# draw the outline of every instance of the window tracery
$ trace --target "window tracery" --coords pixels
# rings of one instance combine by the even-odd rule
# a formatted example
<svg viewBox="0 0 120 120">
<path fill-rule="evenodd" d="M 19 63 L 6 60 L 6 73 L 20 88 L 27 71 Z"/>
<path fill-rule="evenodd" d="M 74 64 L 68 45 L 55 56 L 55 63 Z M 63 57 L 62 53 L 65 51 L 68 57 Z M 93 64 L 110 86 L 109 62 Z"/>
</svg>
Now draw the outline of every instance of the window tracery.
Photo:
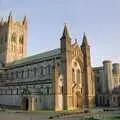
<svg viewBox="0 0 120 120">
<path fill-rule="evenodd" d="M 72 63 L 72 79 L 73 83 L 77 85 L 78 86 L 83 83 L 80 82 L 82 82 L 81 79 L 82 79 L 81 76 L 81 69 L 79 63 L 75 60 L 73 60 Z"/>
</svg>

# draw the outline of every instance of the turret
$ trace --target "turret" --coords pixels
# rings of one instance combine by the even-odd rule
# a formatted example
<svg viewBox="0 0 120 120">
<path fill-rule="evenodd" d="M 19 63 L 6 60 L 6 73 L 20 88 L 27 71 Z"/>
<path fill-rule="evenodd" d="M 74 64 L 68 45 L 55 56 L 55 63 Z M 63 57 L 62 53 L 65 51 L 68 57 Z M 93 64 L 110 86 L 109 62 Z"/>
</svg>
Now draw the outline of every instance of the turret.
<svg viewBox="0 0 120 120">
<path fill-rule="evenodd" d="M 85 78 L 84 82 L 84 86 L 85 90 L 84 89 L 85 94 L 84 92 L 85 96 L 85 101 L 84 99 L 85 104 L 84 102 L 85 107 L 92 107 L 94 103 L 94 98 L 93 100 L 94 94 L 94 81 L 92 77 L 92 73 L 91 62 L 90 50 L 90 46 L 88 44 L 87 38 L 85 34 L 84 32 L 83 39 L 81 47 L 82 52 L 84 57 L 83 56 L 84 66 L 84 80 Z M 89 99 L 86 99 L 87 98 Z"/>
<path fill-rule="evenodd" d="M 61 40 L 61 65 L 62 73 L 64 81 L 63 85 L 64 97 L 63 96 L 64 100 L 64 109 L 69 110 L 71 107 L 72 106 L 70 102 L 68 101 L 71 101 L 69 96 L 67 95 L 71 95 L 69 93 L 70 91 L 68 85 L 70 84 L 71 76 L 70 78 L 71 62 L 70 52 L 71 50 L 71 40 L 67 27 L 67 25 L 65 24 L 62 36 L 60 40 Z"/>
<path fill-rule="evenodd" d="M 85 67 L 87 65 L 91 66 L 90 52 L 90 47 L 87 40 L 87 37 L 84 32 L 83 39 L 81 46 L 81 49 L 84 56 L 85 62 Z"/>
<path fill-rule="evenodd" d="M 24 16 L 23 23 L 23 24 L 27 29 L 27 18 L 28 17 Z"/>
<path fill-rule="evenodd" d="M 3 20 L 3 16 L 0 21 L 0 25 L 2 25 L 4 21 Z"/>
<path fill-rule="evenodd" d="M 75 38 L 75 44 L 78 44 L 77 38 Z"/>
<path fill-rule="evenodd" d="M 12 22 L 12 11 L 10 11 L 8 18 L 8 23 Z"/>
<path fill-rule="evenodd" d="M 120 74 L 120 64 L 119 63 L 115 63 L 111 66 L 113 66 L 113 73 L 116 74 Z"/>
<path fill-rule="evenodd" d="M 90 46 L 88 44 L 87 37 L 85 33 L 86 32 L 84 32 L 82 44 L 82 46 Z"/>
<path fill-rule="evenodd" d="M 60 38 L 61 42 L 61 50 L 64 51 L 69 50 L 71 45 L 71 39 L 69 35 L 68 28 L 67 30 L 67 25 L 65 23 L 63 33 L 61 39 Z"/>
<path fill-rule="evenodd" d="M 112 62 L 110 60 L 107 60 L 103 61 L 104 75 L 104 80 L 103 87 L 103 91 L 104 93 L 108 93 L 112 90 L 113 86 L 113 81 L 112 77 L 113 79 L 112 74 Z"/>
</svg>

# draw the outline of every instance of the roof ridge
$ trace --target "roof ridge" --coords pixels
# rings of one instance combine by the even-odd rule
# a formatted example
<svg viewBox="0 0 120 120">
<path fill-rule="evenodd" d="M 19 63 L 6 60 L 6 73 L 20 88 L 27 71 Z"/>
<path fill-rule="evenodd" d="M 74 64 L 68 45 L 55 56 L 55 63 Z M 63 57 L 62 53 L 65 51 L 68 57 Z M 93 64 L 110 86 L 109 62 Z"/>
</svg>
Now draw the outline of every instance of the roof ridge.
<svg viewBox="0 0 120 120">
<path fill-rule="evenodd" d="M 55 54 L 53 53 L 58 54 L 59 54 L 60 50 L 60 48 L 55 48 L 57 49 L 54 49 L 42 52 L 34 55 L 28 56 L 25 57 L 19 60 L 16 60 L 12 62 L 7 64 L 7 66 L 14 65 L 15 64 L 26 63 L 27 61 L 31 61 L 39 59 L 45 57 L 53 56 Z"/>
</svg>

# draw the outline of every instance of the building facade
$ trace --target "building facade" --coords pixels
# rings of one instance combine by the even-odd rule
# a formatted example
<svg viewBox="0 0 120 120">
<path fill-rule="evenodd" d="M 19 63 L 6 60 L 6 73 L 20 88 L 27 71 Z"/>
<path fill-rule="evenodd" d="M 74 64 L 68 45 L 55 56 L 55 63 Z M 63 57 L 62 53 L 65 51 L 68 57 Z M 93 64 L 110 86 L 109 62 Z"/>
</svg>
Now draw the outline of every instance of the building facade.
<svg viewBox="0 0 120 120">
<path fill-rule="evenodd" d="M 27 20 L 25 16 L 23 22 L 15 22 L 12 17 L 11 12 L 8 18 L 8 21 L 5 22 L 1 19 L 0 26 L 0 47 L 1 51 L 0 58 L 1 63 L 0 66 L 0 105 L 15 106 L 25 110 L 31 110 L 31 111 L 43 109 L 49 109 L 57 111 L 65 110 L 73 110 L 86 108 L 92 108 L 94 105 L 95 92 L 94 79 L 93 73 L 91 65 L 90 47 L 88 44 L 86 35 L 84 34 L 81 46 L 78 43 L 76 39 L 72 45 L 71 40 L 66 24 L 64 28 L 60 41 L 60 48 L 55 49 L 42 53 L 28 57 L 26 57 L 27 33 Z"/>
<path fill-rule="evenodd" d="M 95 77 L 95 88 L 96 104 L 98 106 L 104 106 L 109 107 L 107 106 L 114 107 L 120 106 L 120 64 L 118 63 L 111 64 L 113 63 L 109 60 L 105 60 L 107 61 L 103 61 L 103 66 L 101 67 L 97 67 L 93 68 L 94 73 Z"/>
</svg>

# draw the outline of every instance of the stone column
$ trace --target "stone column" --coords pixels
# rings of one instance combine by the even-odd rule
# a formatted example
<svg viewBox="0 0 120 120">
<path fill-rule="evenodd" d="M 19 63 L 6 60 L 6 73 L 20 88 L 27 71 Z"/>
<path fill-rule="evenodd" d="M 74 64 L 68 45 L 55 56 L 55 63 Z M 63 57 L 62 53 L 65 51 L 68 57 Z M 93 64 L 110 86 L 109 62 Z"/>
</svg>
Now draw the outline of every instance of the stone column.
<svg viewBox="0 0 120 120">
<path fill-rule="evenodd" d="M 53 102 L 54 100 L 53 105 L 54 111 L 62 111 L 62 98 L 61 100 L 62 96 L 62 93 L 60 93 L 59 82 L 59 73 L 57 67 L 57 65 L 54 65 L 53 67 L 52 76 L 52 80 L 53 94 Z"/>
</svg>

